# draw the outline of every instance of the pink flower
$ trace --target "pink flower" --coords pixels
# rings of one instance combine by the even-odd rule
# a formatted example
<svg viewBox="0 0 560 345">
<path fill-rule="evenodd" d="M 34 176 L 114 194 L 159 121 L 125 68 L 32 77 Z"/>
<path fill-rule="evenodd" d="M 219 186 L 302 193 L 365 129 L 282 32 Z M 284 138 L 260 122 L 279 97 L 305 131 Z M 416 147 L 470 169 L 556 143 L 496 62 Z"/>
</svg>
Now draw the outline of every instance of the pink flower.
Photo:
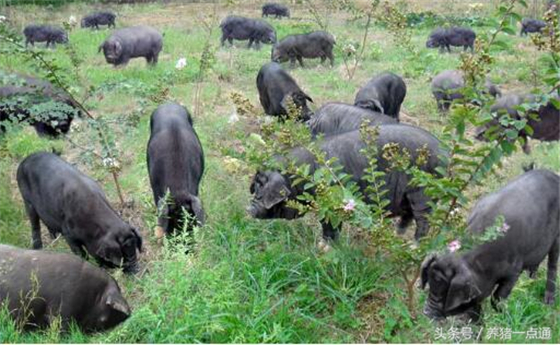
<svg viewBox="0 0 560 345">
<path fill-rule="evenodd" d="M 345 212 L 346 211 L 349 212 L 354 210 L 356 205 L 355 201 L 352 199 L 348 200 L 344 200 L 345 204 L 343 208 Z"/>
<path fill-rule="evenodd" d="M 460 249 L 461 247 L 460 241 L 458 240 L 454 240 L 448 244 L 448 248 L 450 252 L 454 252 Z"/>
<path fill-rule="evenodd" d="M 498 232 L 505 234 L 510 228 L 510 227 L 505 221 L 502 226 L 499 229 L 498 227 Z"/>
</svg>

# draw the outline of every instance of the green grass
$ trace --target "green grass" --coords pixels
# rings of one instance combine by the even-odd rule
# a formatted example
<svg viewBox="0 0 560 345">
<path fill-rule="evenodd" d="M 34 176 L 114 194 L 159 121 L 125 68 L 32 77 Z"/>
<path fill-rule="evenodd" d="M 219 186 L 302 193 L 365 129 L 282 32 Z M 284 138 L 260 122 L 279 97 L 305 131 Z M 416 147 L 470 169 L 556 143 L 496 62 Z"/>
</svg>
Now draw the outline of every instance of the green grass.
<svg viewBox="0 0 560 345">
<path fill-rule="evenodd" d="M 159 28 L 165 33 L 163 50 L 157 67 L 147 68 L 143 59 L 134 60 L 124 68 L 116 69 L 106 64 L 96 49 L 111 30 L 92 31 L 77 29 L 71 32 L 70 40 L 83 61 L 81 69 L 84 79 L 72 84 L 78 94 L 91 86 L 96 92 L 88 102 L 94 115 L 111 121 L 123 167 L 119 178 L 129 207 L 123 211 L 124 218 L 140 228 L 147 245 L 141 261 L 145 271 L 135 278 L 113 271 L 133 309 L 132 317 L 118 328 L 104 334 L 84 335 L 75 329 L 66 334 L 57 334 L 56 329 L 32 333 L 19 333 L 4 310 L 0 309 L 0 342 L 215 342 L 345 343 L 350 342 L 435 342 L 436 327 L 447 329 L 454 323 L 433 324 L 420 313 L 426 293 L 416 289 L 416 311 L 411 316 L 406 308 L 404 284 L 388 260 L 371 249 L 360 230 L 346 228 L 335 249 L 327 254 L 320 254 L 315 245 L 320 225 L 311 216 L 295 221 L 261 221 L 248 218 L 244 210 L 249 200 L 249 182 L 254 172 L 246 164 L 233 173 L 224 164 L 225 154 L 242 158 L 248 130 L 257 120 L 245 117 L 236 125 L 228 125 L 228 118 L 235 108 L 228 95 L 233 91 L 239 92 L 260 108 L 255 82 L 259 67 L 270 59 L 270 46 L 265 46 L 260 50 L 247 50 L 244 42 L 235 42 L 235 48 L 218 46 L 220 33 L 216 25 L 226 14 L 233 12 L 255 17 L 260 15 L 257 6 L 244 4 L 235 9 L 219 5 L 116 5 L 119 16 L 118 26 L 146 23 Z M 196 233 L 196 255 L 185 256 L 179 244 L 157 242 L 151 233 L 155 223 L 155 211 L 147 174 L 145 150 L 149 134 L 149 117 L 155 106 L 143 104 L 160 79 L 176 74 L 175 84 L 169 85 L 170 98 L 185 105 L 194 115 L 195 127 L 203 144 L 207 164 L 200 193 L 209 221 Z M 412 62 L 406 51 L 395 45 L 387 28 L 374 24 L 370 33 L 365 56 L 352 80 L 348 80 L 338 49 L 334 68 L 307 60 L 307 68 L 288 69 L 299 84 L 314 100 L 314 110 L 327 101 L 352 102 L 357 89 L 379 71 L 390 70 L 404 75 L 408 90 L 403 109 L 411 120 L 439 135 L 446 116 L 438 113 L 429 89 L 431 77 L 443 70 L 459 67 L 459 53 L 443 54 L 423 48 L 430 28 L 414 29 L 412 40 L 425 60 Z M 62 156 L 99 181 L 115 206 L 118 200 L 111 175 L 80 147 L 98 148 L 93 134 L 74 128 L 68 137 L 80 148 L 67 141 L 38 138 L 32 128 L 15 127 L 0 139 L 0 242 L 27 248 L 30 242 L 30 231 L 15 179 L 17 164 L 31 152 L 56 149 Z M 533 327 L 549 327 L 553 330 L 552 343 L 560 342 L 560 303 L 550 307 L 543 304 L 545 270 L 542 266 L 537 280 L 530 280 L 523 274 L 500 314 L 485 304 L 484 328 L 500 327 L 522 332 Z M 543 86 L 537 78 L 542 68 L 537 59 L 540 53 L 524 38 L 503 36 L 508 48 L 493 51 L 496 62 L 489 76 L 508 92 Z M 518 152 L 505 160 L 496 173 L 468 192 L 473 200 L 498 188 L 522 172 L 522 167 L 534 161 L 538 167 L 560 171 L 560 146 L 556 143 L 532 142 L 533 152 L 528 156 Z M 71 15 L 79 16 L 93 9 L 84 3 L 60 8 L 13 7 L 6 12 L 15 27 L 21 28 L 30 21 L 60 23 Z M 212 13 L 215 8 L 217 17 L 211 39 L 217 60 L 201 85 L 201 108 L 193 109 L 200 54 L 206 42 L 199 13 Z M 333 13 L 328 29 L 337 37 L 339 48 L 347 42 L 360 43 L 364 22 L 350 21 L 345 13 Z M 270 19 L 280 37 L 318 28 L 305 8 L 297 6 L 290 21 Z M 34 66 L 16 55 L 0 54 L 0 69 L 35 74 Z M 72 64 L 61 47 L 46 53 L 67 70 Z M 49 246 L 52 240 L 46 239 L 48 250 L 70 251 L 63 240 Z M 175 70 L 175 62 L 185 56 L 189 65 L 182 71 Z M 425 0 L 414 7 L 433 6 L 432 2 Z M 518 335 L 509 342 L 526 342 Z M 78 128 L 88 128 L 83 121 L 77 120 Z"/>
</svg>

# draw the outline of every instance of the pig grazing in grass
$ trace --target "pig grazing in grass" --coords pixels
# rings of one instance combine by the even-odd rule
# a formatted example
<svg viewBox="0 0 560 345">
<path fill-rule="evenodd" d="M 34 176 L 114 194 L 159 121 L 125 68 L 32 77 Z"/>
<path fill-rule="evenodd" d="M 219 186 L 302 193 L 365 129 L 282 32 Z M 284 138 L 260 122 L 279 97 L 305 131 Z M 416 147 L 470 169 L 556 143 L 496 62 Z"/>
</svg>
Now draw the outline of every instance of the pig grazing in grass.
<svg viewBox="0 0 560 345">
<path fill-rule="evenodd" d="M 332 67 L 334 64 L 333 47 L 335 43 L 335 40 L 333 36 L 327 32 L 323 31 L 317 31 L 306 34 L 291 35 L 284 38 L 278 43 L 273 46 L 271 57 L 272 61 L 280 63 L 290 60 L 291 65 L 294 66 L 296 59 L 300 64 L 303 68 L 303 58 L 321 58 L 321 62 L 324 62 L 328 57 Z"/>
<path fill-rule="evenodd" d="M 46 47 L 53 46 L 57 43 L 63 44 L 68 42 L 68 38 L 67 34 L 63 29 L 56 27 L 45 25 L 30 25 L 25 27 L 23 32 L 26 38 L 25 45 L 31 44 L 33 47 L 35 42 L 46 42 Z"/>
<path fill-rule="evenodd" d="M 191 116 L 185 108 L 175 103 L 168 103 L 160 106 L 153 112 L 150 123 L 151 133 L 147 149 L 147 162 L 150 180 L 155 202 L 159 210 L 158 224 L 163 234 L 172 234 L 176 233 L 184 228 L 186 217 L 191 216 L 199 226 L 204 223 L 205 217 L 199 195 L 199 186 L 204 170 L 204 158 L 202 146 L 194 129 Z M 192 223 L 185 228 L 192 230 Z"/>
<path fill-rule="evenodd" d="M 259 93 L 259 98 L 266 114 L 274 116 L 286 116 L 288 113 L 288 103 L 290 99 L 300 111 L 302 121 L 308 120 L 312 114 L 311 110 L 308 108 L 307 101 L 313 102 L 313 100 L 299 87 L 294 79 L 277 63 L 272 62 L 263 65 L 258 74 L 256 82 Z"/>
<path fill-rule="evenodd" d="M 521 23 L 522 27 L 521 26 L 520 36 L 522 36 L 526 35 L 530 33 L 536 33 L 541 32 L 541 31 L 545 26 L 546 28 L 546 24 L 544 21 L 535 19 L 528 18 L 524 18 Z"/>
<path fill-rule="evenodd" d="M 275 18 L 287 17 L 288 19 L 290 16 L 290 11 L 287 6 L 281 4 L 275 3 L 266 3 L 266 4 L 262 6 L 262 17 L 275 16 Z"/>
<path fill-rule="evenodd" d="M 81 28 L 92 28 L 99 29 L 99 25 L 107 25 L 108 28 L 115 27 L 115 20 L 116 16 L 114 13 L 106 11 L 102 11 L 100 12 L 96 12 L 82 18 L 81 23 Z"/>
<path fill-rule="evenodd" d="M 0 305 L 5 303 L 13 318 L 27 329 L 48 328 L 59 316 L 63 330 L 68 330 L 71 322 L 75 322 L 84 332 L 97 332 L 109 330 L 126 320 L 131 315 L 131 310 L 123 296 L 116 281 L 103 270 L 73 255 L 35 250 L 26 250 L 0 244 Z"/>
<path fill-rule="evenodd" d="M 40 221 L 45 224 L 53 238 L 60 234 L 64 237 L 73 252 L 83 257 L 88 253 L 92 256 L 103 266 L 111 268 L 123 267 L 125 272 L 134 273 L 138 271 L 138 251 L 142 250 L 142 240 L 137 230 L 122 219 L 110 205 L 99 185 L 93 180 L 80 172 L 74 167 L 53 153 L 38 152 L 30 155 L 21 162 L 17 171 L 17 181 L 32 228 L 33 249 L 42 249 Z"/>
<path fill-rule="evenodd" d="M 493 305 L 509 296 L 521 273 L 526 270 L 533 276 L 543 260 L 548 256 L 548 268 L 544 302 L 550 305 L 554 304 L 555 298 L 557 269 L 560 250 L 560 206 L 559 202 L 560 176 L 548 170 L 532 170 L 518 177 L 499 190 L 479 200 L 472 210 L 468 220 L 468 230 L 479 234 L 495 224 L 497 217 L 502 216 L 505 220 L 500 229 L 504 234 L 493 241 L 486 242 L 463 254 L 452 253 L 442 256 L 433 255 L 427 258 L 422 267 L 421 274 L 422 287 L 429 286 L 429 295 L 423 312 L 431 318 L 440 318 L 460 314 L 465 314 L 475 321 L 480 318 L 482 301 L 491 295 Z"/>
<path fill-rule="evenodd" d="M 469 28 L 457 27 L 447 28 L 448 29 L 440 28 L 433 31 L 430 35 L 426 43 L 426 48 L 439 48 L 442 53 L 446 48 L 448 52 L 451 52 L 450 46 L 462 46 L 465 51 L 469 48 L 474 52 L 474 42 L 476 38 L 475 32 Z"/>
<path fill-rule="evenodd" d="M 419 168 L 430 173 L 436 174 L 436 169 L 440 163 L 440 154 L 439 141 L 425 130 L 412 126 L 401 124 L 388 124 L 380 126 L 376 143 L 378 151 L 378 170 L 386 172 L 384 187 L 390 200 L 387 210 L 395 217 L 400 217 L 399 231 L 403 232 L 414 219 L 416 223 L 415 240 L 419 239 L 428 233 L 429 227 L 427 216 L 431 211 L 429 204 L 430 198 L 425 195 L 422 187 L 410 185 L 410 177 L 404 172 L 390 167 L 390 163 L 383 155 L 383 147 L 388 144 L 398 144 L 401 150 L 406 149 L 410 154 L 411 163 L 415 163 L 419 155 L 419 149 L 425 149 L 427 153 L 426 161 Z M 248 213 L 255 218 L 264 219 L 280 218 L 294 219 L 300 216 L 297 210 L 289 207 L 287 201 L 297 201 L 297 197 L 304 192 L 303 184 L 293 185 L 291 177 L 275 170 L 256 172 L 249 190 L 254 197 L 248 209 Z M 325 153 L 327 160 L 336 157 L 344 173 L 349 174 L 358 185 L 361 192 L 364 194 L 369 184 L 364 178 L 365 171 L 370 163 L 362 151 L 366 146 L 359 130 L 323 138 L 319 148 Z M 318 167 L 317 160 L 311 152 L 300 146 L 289 151 L 288 158 L 298 166 L 309 165 L 311 175 Z M 340 226 L 335 227 L 327 221 L 322 221 L 323 236 L 327 241 L 337 238 Z M 282 161 L 287 157 L 277 157 Z M 315 193 L 308 189 L 306 192 Z"/>
<path fill-rule="evenodd" d="M 265 21 L 237 16 L 228 16 L 221 22 L 220 27 L 222 31 L 221 44 L 223 47 L 226 40 L 231 44 L 233 44 L 233 40 L 249 40 L 248 47 L 250 49 L 254 42 L 256 49 L 260 48 L 260 43 L 269 44 L 276 43 L 276 33 L 273 27 L 267 23 Z"/>
</svg>

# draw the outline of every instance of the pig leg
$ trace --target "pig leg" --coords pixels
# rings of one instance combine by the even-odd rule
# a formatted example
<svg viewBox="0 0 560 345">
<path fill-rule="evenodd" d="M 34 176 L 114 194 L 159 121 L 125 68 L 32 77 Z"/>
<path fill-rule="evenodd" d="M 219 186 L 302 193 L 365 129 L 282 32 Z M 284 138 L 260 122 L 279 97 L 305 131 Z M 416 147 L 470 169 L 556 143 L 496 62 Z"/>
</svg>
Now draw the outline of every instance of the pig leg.
<svg viewBox="0 0 560 345">
<path fill-rule="evenodd" d="M 289 57 L 290 63 L 290 67 L 292 68 L 296 67 L 295 66 L 296 57 L 291 55 Z"/>
<path fill-rule="evenodd" d="M 80 242 L 74 239 L 67 235 L 66 234 L 65 238 L 70 248 L 73 253 L 82 257 L 82 258 L 86 258 L 86 253 L 83 248 L 83 247 Z"/>
<path fill-rule="evenodd" d="M 25 205 L 26 210 L 31 223 L 32 231 L 32 245 L 33 249 L 42 249 L 43 245 L 42 244 L 40 224 L 40 220 L 39 216 L 35 210 L 32 205 L 26 202 Z"/>
<path fill-rule="evenodd" d="M 302 68 L 304 67 L 303 60 L 302 56 L 299 55 L 297 56 L 296 57 L 300 64 Z"/>
<path fill-rule="evenodd" d="M 410 205 L 416 224 L 415 240 L 417 241 L 428 233 L 429 229 L 429 222 L 426 216 L 426 214 L 430 212 L 430 208 L 428 204 L 429 199 L 424 193 L 422 188 L 417 188 L 412 189 L 406 193 L 405 197 L 410 201 Z"/>
<path fill-rule="evenodd" d="M 323 238 L 326 240 L 335 240 L 337 239 L 339 234 L 339 230 L 338 228 L 334 228 L 331 223 L 327 222 L 322 222 L 321 225 L 322 225 L 323 233 Z"/>
<path fill-rule="evenodd" d="M 249 42 L 247 47 L 248 49 L 251 48 L 251 47 L 253 43 L 253 38 L 249 38 Z"/>
<path fill-rule="evenodd" d="M 224 34 L 223 33 L 220 41 L 220 45 L 223 47 L 226 40 L 226 35 Z"/>
<path fill-rule="evenodd" d="M 495 310 L 499 310 L 498 305 L 499 301 L 508 297 L 516 283 L 521 272 L 520 270 L 516 273 L 512 274 L 505 279 L 499 282 L 499 286 L 494 292 L 492 296 L 491 302 L 492 306 Z"/>
<path fill-rule="evenodd" d="M 555 299 L 556 279 L 557 275 L 558 263 L 560 251 L 560 238 L 556 238 L 555 242 L 554 242 L 548 255 L 548 266 L 546 288 L 544 301 L 546 305 L 547 304 L 551 305 L 554 303 Z"/>
<path fill-rule="evenodd" d="M 330 61 L 331 67 L 334 67 L 334 57 L 332 51 L 331 51 L 327 53 L 327 57 L 328 57 Z"/>
</svg>

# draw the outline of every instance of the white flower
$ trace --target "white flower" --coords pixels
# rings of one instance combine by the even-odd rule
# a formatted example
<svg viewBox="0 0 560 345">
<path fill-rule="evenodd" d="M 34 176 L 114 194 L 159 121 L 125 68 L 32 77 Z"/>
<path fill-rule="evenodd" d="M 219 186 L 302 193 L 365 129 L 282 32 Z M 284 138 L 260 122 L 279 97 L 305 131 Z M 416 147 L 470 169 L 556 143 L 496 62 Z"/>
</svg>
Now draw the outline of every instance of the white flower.
<svg viewBox="0 0 560 345">
<path fill-rule="evenodd" d="M 450 216 L 454 216 L 458 214 L 459 214 L 459 208 L 455 208 L 450 211 Z"/>
<path fill-rule="evenodd" d="M 5 22 L 7 18 L 5 16 L 1 15 L 0 16 L 0 23 L 1 23 Z"/>
<path fill-rule="evenodd" d="M 448 244 L 448 248 L 450 252 L 454 252 L 460 249 L 461 247 L 460 241 L 458 240 L 454 240 Z"/>
<path fill-rule="evenodd" d="M 355 201 L 352 199 L 348 200 L 344 200 L 345 204 L 343 207 L 344 211 L 345 211 L 349 212 L 354 210 L 356 205 Z"/>
<path fill-rule="evenodd" d="M 103 165 L 108 168 L 118 169 L 120 166 L 119 162 L 116 159 L 108 157 L 103 159 Z"/>
<path fill-rule="evenodd" d="M 187 62 L 186 58 L 180 58 L 177 62 L 175 68 L 181 71 L 185 66 L 186 68 Z"/>
<path fill-rule="evenodd" d="M 238 114 L 237 116 L 237 112 L 234 110 L 232 114 L 229 117 L 228 122 L 229 124 L 233 124 L 239 121 L 240 120 Z"/>
<path fill-rule="evenodd" d="M 72 26 L 76 26 L 77 24 L 77 20 L 75 16 L 72 15 L 69 17 L 68 24 Z"/>
</svg>

